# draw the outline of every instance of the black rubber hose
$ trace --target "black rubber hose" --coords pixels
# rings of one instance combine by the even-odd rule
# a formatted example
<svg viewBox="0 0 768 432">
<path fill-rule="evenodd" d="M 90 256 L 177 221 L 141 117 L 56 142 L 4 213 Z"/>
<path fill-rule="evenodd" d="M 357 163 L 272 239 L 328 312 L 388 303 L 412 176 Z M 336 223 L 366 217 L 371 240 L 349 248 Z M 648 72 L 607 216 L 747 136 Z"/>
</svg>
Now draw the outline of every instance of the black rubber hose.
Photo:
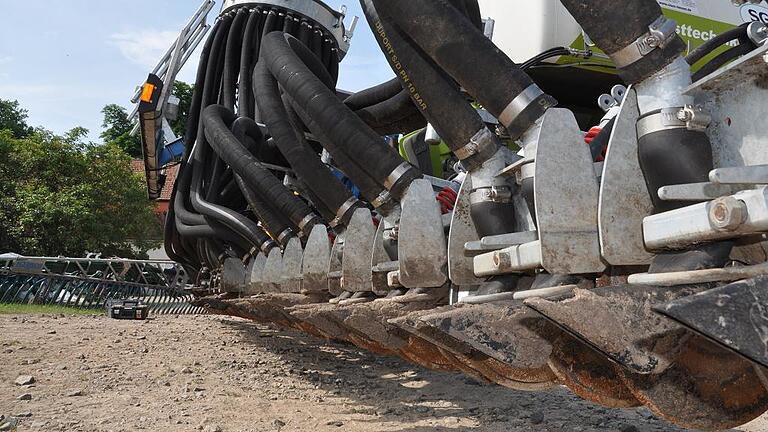
<svg viewBox="0 0 768 432">
<path fill-rule="evenodd" d="M 278 147 L 289 163 L 298 177 L 313 193 L 320 200 L 318 209 L 326 221 L 334 220 L 337 211 L 352 197 L 350 193 L 322 162 L 317 154 L 309 145 L 303 135 L 294 127 L 284 106 L 277 84 L 267 66 L 261 62 L 257 65 L 254 75 L 254 82 L 255 92 L 262 117 Z"/>
<path fill-rule="evenodd" d="M 412 181 L 422 175 L 414 167 L 405 165 L 403 160 L 396 152 L 385 145 L 379 136 L 337 98 L 335 92 L 328 89 L 324 83 L 314 75 L 296 54 L 281 33 L 271 33 L 265 37 L 262 49 L 262 59 L 283 88 L 293 99 L 296 103 L 304 107 L 306 111 L 321 127 L 325 128 L 325 135 L 337 145 L 342 151 L 354 156 L 354 161 L 362 168 L 370 171 L 376 180 L 388 189 L 393 196 L 400 198 Z M 396 178 L 391 177 L 402 165 L 403 169 Z"/>
<path fill-rule="evenodd" d="M 684 128 L 656 131 L 638 138 L 638 153 L 640 165 L 643 172 L 654 209 L 654 213 L 660 213 L 687 206 L 691 203 L 675 201 L 664 201 L 659 198 L 658 191 L 662 186 L 708 182 L 709 173 L 714 167 L 711 145 L 709 139 L 705 133 Z M 670 143 L 674 143 L 674 147 L 670 147 Z"/>
<path fill-rule="evenodd" d="M 741 41 L 743 42 L 739 45 L 721 53 L 707 63 L 692 75 L 692 81 L 695 82 L 714 72 L 726 64 L 736 59 L 753 51 L 757 46 L 750 41 Z"/>
<path fill-rule="evenodd" d="M 190 198 L 193 206 L 197 211 L 204 215 L 220 222 L 249 242 L 252 247 L 261 248 L 263 244 L 267 242 L 269 238 L 258 225 L 246 217 L 230 209 L 206 201 L 202 195 L 203 175 L 202 165 L 209 155 L 208 146 L 197 146 L 193 155 L 193 163 L 191 167 L 193 173 Z"/>
<path fill-rule="evenodd" d="M 203 114 L 204 131 L 207 138 L 213 148 L 226 163 L 266 200 L 272 202 L 275 208 L 280 210 L 284 214 L 297 226 L 308 233 L 313 225 L 319 222 L 317 218 L 306 204 L 295 196 L 264 168 L 254 156 L 250 154 L 231 132 L 228 126 L 235 122 L 234 114 L 224 107 L 217 105 L 207 107 Z"/>
<path fill-rule="evenodd" d="M 476 111 L 459 91 L 452 79 L 444 75 L 434 63 L 424 57 L 411 45 L 406 41 L 387 19 L 379 14 L 372 0 L 361 0 L 364 12 L 382 50 L 385 54 L 392 68 L 402 81 L 414 103 L 453 151 L 458 152 L 476 138 L 479 132 L 488 130 L 485 124 Z M 485 145 L 484 150 L 474 154 L 462 155 L 469 168 L 479 165 L 497 152 L 497 146 Z"/>
<path fill-rule="evenodd" d="M 480 8 L 479 4 L 477 0 L 463 0 L 465 5 L 466 15 L 473 24 L 480 30 L 484 32 L 485 30 Z"/>
<path fill-rule="evenodd" d="M 747 32 L 748 26 L 752 23 L 745 23 L 737 27 L 726 31 L 710 39 L 692 51 L 686 56 L 686 60 L 690 65 L 694 65 L 718 48 L 736 39 L 741 39 L 747 37 Z"/>
<path fill-rule="evenodd" d="M 322 59 L 322 42 L 323 36 L 322 31 L 318 28 L 314 28 L 312 34 L 310 48 L 312 52 L 316 54 L 318 58 Z"/>
<path fill-rule="evenodd" d="M 662 15 L 661 7 L 656 0 L 639 0 L 628 2 L 623 2 L 619 8 L 615 0 L 560 0 L 597 46 L 609 55 L 616 53 L 634 43 L 642 36 L 649 32 L 649 26 Z M 635 84 L 644 80 L 665 67 L 681 55 L 685 48 L 685 44 L 679 36 L 675 36 L 673 40 L 663 48 L 655 49 L 638 61 L 619 70 L 619 74 L 624 81 L 630 84 Z"/>
<path fill-rule="evenodd" d="M 185 147 L 183 161 L 188 160 L 190 151 L 196 140 L 202 107 L 201 105 L 204 91 L 205 83 L 207 79 L 207 70 L 212 48 L 219 32 L 223 31 L 224 23 L 230 21 L 224 18 L 216 22 L 202 50 L 196 77 L 195 85 L 186 126 L 186 131 L 184 139 Z"/>
<path fill-rule="evenodd" d="M 501 120 L 512 138 L 518 138 L 534 124 L 548 109 L 556 104 L 554 98 L 543 93 L 519 67 L 463 15 L 446 0 L 374 0 L 374 5 L 382 18 L 394 24 L 427 55 L 455 80 L 493 115 Z M 513 102 L 527 90 L 531 93 L 530 100 L 518 106 Z"/>
<path fill-rule="evenodd" d="M 263 199 L 257 192 L 247 185 L 240 175 L 235 175 L 234 180 L 241 191 L 251 209 L 264 226 L 269 233 L 277 240 L 279 236 L 288 230 L 295 232 L 296 228 L 285 215 L 280 214 L 268 201 Z M 258 125 L 252 120 L 247 118 L 241 117 L 236 120 L 232 126 L 232 132 L 239 141 L 245 145 L 246 149 L 253 155 L 264 142 L 264 137 Z"/>
<path fill-rule="evenodd" d="M 399 94 L 383 102 L 354 111 L 360 118 L 374 130 L 381 135 L 389 135 L 403 133 L 408 133 L 425 127 L 427 122 L 423 115 L 413 103 L 410 95 L 407 90 L 402 90 Z"/>
<path fill-rule="evenodd" d="M 253 107 L 255 103 L 251 83 L 251 77 L 253 68 L 255 64 L 257 53 L 254 46 L 260 44 L 261 40 L 259 29 L 263 16 L 261 9 L 254 9 L 250 15 L 244 33 L 241 54 L 238 89 L 238 116 L 252 118 L 254 111 Z"/>
<path fill-rule="evenodd" d="M 213 221 L 212 221 L 210 225 L 185 225 L 182 221 L 177 220 L 178 227 L 181 234 L 187 237 L 209 239 L 217 239 L 236 244 L 241 248 L 247 250 L 251 249 L 252 246 L 244 239 L 230 230 L 225 226 Z"/>
<path fill-rule="evenodd" d="M 344 104 L 348 106 L 351 110 L 356 111 L 371 106 L 375 105 L 390 99 L 398 95 L 403 89 L 400 79 L 396 77 L 388 81 L 360 91 L 353 94 L 344 100 Z"/>
<path fill-rule="evenodd" d="M 185 201 L 189 194 L 192 178 L 192 170 L 188 163 L 181 172 L 177 180 L 178 190 L 176 195 L 174 198 L 174 208 L 177 219 L 188 225 L 206 225 L 207 223 L 205 219 L 202 215 L 193 212 L 188 209 Z"/>
<path fill-rule="evenodd" d="M 241 8 L 237 13 L 235 17 L 228 37 L 224 65 L 221 103 L 229 109 L 234 109 L 237 84 L 237 79 L 240 68 L 241 53 L 242 49 L 244 28 L 249 18 L 248 8 Z"/>
<path fill-rule="evenodd" d="M 348 156 L 343 152 L 339 151 L 335 151 L 334 161 L 336 166 L 340 168 L 348 178 L 352 180 L 359 189 L 362 195 L 370 204 L 376 200 L 383 190 L 376 180 L 371 177 L 370 173 L 362 169 Z M 290 105 L 294 111 L 302 121 L 312 132 L 315 137 L 321 144 L 326 149 L 330 152 L 334 148 L 334 144 L 324 135 L 323 128 L 318 125 L 303 109 L 303 107 L 293 101 L 288 95 L 284 95 Z"/>
<path fill-rule="evenodd" d="M 303 20 L 300 25 L 300 29 L 299 30 L 298 35 L 292 34 L 300 40 L 302 44 L 308 48 L 310 48 L 311 40 L 312 29 L 306 20 Z"/>
</svg>

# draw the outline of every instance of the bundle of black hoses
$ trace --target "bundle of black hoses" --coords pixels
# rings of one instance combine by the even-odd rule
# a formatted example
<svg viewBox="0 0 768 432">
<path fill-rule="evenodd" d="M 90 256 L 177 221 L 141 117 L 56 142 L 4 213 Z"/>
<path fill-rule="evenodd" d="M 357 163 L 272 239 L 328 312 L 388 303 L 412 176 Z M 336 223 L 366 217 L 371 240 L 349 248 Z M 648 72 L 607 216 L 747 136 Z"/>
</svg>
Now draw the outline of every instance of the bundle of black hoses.
<svg viewBox="0 0 768 432">
<path fill-rule="evenodd" d="M 242 258 L 247 253 L 261 250 L 267 252 L 278 240 L 282 246 L 301 230 L 307 231 L 320 220 L 308 204 L 283 185 L 280 178 L 262 166 L 262 162 L 274 165 L 291 166 L 279 149 L 264 136 L 255 121 L 257 106 L 250 81 L 261 50 L 263 36 L 274 31 L 286 31 L 300 38 L 303 44 L 310 47 L 335 82 L 338 71 L 338 49 L 333 37 L 318 26 L 297 15 L 266 6 L 253 8 L 243 7 L 224 13 L 216 23 L 204 47 L 199 65 L 185 139 L 187 146 L 166 224 L 165 245 L 170 257 L 183 264 L 193 274 L 203 268 L 216 269 L 226 257 Z M 326 208 L 319 202 L 318 209 Z"/>
<path fill-rule="evenodd" d="M 387 210 L 420 173 L 405 164 L 398 155 L 384 144 L 380 135 L 407 132 L 423 127 L 427 121 L 411 100 L 408 91 L 396 80 L 354 94 L 345 101 L 338 100 L 335 90 L 339 65 L 338 44 L 326 30 L 304 17 L 276 7 L 260 5 L 231 9 L 218 19 L 203 49 L 197 75 L 185 138 L 186 149 L 165 227 L 165 246 L 170 258 L 183 264 L 190 273 L 219 268 L 226 258 L 240 258 L 287 244 L 291 237 L 308 234 L 314 224 L 322 223 L 343 228 L 354 210 L 362 205 L 321 160 L 319 153 L 323 146 L 332 154 L 335 163 L 362 191 L 363 197 Z M 301 79 L 288 82 L 275 65 L 274 55 L 288 59 L 283 66 L 304 71 Z M 274 165 L 286 167 L 296 175 L 300 196 L 283 184 L 281 172 L 268 169 Z M 311 130 L 317 142 L 308 142 L 304 130 Z"/>
</svg>

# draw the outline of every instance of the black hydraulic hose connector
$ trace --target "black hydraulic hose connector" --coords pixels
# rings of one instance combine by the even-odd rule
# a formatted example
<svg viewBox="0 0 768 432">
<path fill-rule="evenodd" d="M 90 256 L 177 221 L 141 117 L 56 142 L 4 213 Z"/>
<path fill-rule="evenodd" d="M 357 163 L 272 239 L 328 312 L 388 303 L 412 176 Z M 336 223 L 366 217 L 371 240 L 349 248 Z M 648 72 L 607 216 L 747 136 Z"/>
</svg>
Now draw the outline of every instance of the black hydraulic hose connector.
<svg viewBox="0 0 768 432">
<path fill-rule="evenodd" d="M 421 173 L 402 159 L 395 151 L 387 146 L 381 138 L 339 100 L 334 91 L 330 90 L 299 58 L 281 33 L 271 33 L 265 37 L 262 49 L 262 59 L 283 88 L 297 104 L 304 106 L 306 111 L 321 127 L 325 128 L 325 135 L 336 143 L 339 149 L 348 154 L 362 168 L 371 171 L 375 179 L 395 197 L 400 199 L 413 180 L 421 177 Z"/>
<path fill-rule="evenodd" d="M 619 74 L 623 80 L 629 84 L 635 84 L 648 78 L 674 61 L 685 49 L 685 43 L 676 33 L 677 26 L 673 21 L 665 18 L 658 2 L 654 0 L 637 0 L 629 2 L 622 2 L 620 6 L 613 0 L 561 0 L 561 2 L 598 47 L 610 56 L 619 69 Z"/>
<path fill-rule="evenodd" d="M 551 107 L 556 105 L 555 99 L 543 92 L 526 73 L 484 35 L 483 31 L 479 29 L 447 0 L 373 0 L 378 12 L 398 28 L 428 56 L 455 80 L 505 126 L 513 139 L 519 138 Z"/>
</svg>

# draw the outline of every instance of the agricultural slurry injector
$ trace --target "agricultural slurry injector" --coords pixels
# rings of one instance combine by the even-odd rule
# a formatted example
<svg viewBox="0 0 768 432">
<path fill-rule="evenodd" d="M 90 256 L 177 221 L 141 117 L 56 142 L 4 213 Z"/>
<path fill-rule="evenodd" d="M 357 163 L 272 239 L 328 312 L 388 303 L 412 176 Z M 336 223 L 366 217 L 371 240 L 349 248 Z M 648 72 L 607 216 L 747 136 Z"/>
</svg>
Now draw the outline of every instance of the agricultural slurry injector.
<svg viewBox="0 0 768 432">
<path fill-rule="evenodd" d="M 563 384 L 582 398 L 614 408 L 645 406 L 672 424 L 699 429 L 722 429 L 746 423 L 768 410 L 768 248 L 768 159 L 763 104 L 768 98 L 768 9 L 759 2 L 631 0 L 618 7 L 608 0 L 550 0 L 520 7 L 496 0 L 360 0 L 365 18 L 396 78 L 352 95 L 336 88 L 340 63 L 348 51 L 356 23 L 317 0 L 227 0 L 207 39 L 200 61 L 180 174 L 166 228 L 166 250 L 210 294 L 196 301 L 214 311 L 348 342 L 381 355 L 395 355 L 431 369 L 459 372 L 514 389 L 536 391 Z M 152 86 L 146 92 L 150 106 L 161 86 Z"/>
</svg>

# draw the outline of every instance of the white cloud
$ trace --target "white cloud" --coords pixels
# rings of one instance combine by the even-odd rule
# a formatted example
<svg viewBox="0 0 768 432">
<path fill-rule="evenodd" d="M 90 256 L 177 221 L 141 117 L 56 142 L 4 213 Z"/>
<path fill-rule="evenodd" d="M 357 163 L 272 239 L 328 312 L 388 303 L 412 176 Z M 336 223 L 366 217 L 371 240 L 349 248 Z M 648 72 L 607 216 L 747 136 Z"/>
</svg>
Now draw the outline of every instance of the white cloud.
<svg viewBox="0 0 768 432">
<path fill-rule="evenodd" d="M 154 67 L 168 50 L 178 36 L 178 31 L 161 31 L 144 29 L 126 32 L 117 33 L 110 36 L 110 43 L 116 46 L 124 57 L 130 61 L 150 69 Z"/>
<path fill-rule="evenodd" d="M 4 56 L 0 55 L 0 65 L 3 65 L 11 63 L 13 61 L 13 57 L 9 56 Z"/>
</svg>

